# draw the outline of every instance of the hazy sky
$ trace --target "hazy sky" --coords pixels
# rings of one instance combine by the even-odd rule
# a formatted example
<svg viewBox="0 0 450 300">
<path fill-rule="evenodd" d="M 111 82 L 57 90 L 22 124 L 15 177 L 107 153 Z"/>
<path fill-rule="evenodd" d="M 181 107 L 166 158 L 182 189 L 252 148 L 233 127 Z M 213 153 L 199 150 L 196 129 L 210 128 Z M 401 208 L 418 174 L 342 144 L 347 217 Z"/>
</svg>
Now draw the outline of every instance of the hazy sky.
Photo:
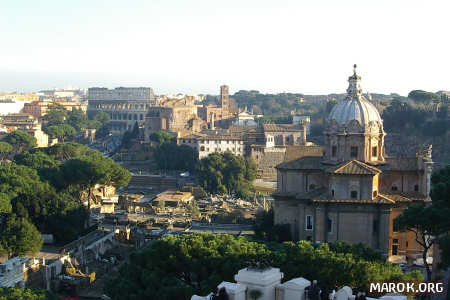
<svg viewBox="0 0 450 300">
<path fill-rule="evenodd" d="M 231 93 L 241 89 L 255 89 L 265 92 L 300 92 L 310 94 L 344 92 L 347 86 L 347 78 L 352 72 L 352 64 L 357 63 L 364 91 L 388 93 L 395 92 L 405 95 L 412 89 L 437 90 L 450 89 L 449 28 L 450 1 L 417 0 L 291 0 L 265 1 L 261 0 L 47 0 L 1 0 L 0 6 L 0 89 L 25 91 L 70 86 L 85 87 L 98 86 L 152 86 L 156 92 L 218 93 L 220 84 L 229 84 Z"/>
</svg>

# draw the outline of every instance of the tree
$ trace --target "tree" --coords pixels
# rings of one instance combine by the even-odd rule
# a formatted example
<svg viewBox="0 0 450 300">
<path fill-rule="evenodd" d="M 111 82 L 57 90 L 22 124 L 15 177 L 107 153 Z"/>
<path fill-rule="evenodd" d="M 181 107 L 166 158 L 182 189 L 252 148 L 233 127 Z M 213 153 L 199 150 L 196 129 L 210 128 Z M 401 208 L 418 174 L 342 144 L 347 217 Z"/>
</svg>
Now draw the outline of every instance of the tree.
<svg viewBox="0 0 450 300">
<path fill-rule="evenodd" d="M 0 288 L 0 300 L 59 300 L 59 297 L 49 291 L 25 288 Z"/>
<path fill-rule="evenodd" d="M 110 115 L 108 113 L 100 111 L 102 112 L 96 112 L 92 119 L 93 120 L 100 122 L 101 126 L 107 126 L 110 121 Z"/>
<path fill-rule="evenodd" d="M 412 204 L 399 216 L 395 220 L 400 230 L 408 230 L 414 233 L 416 242 L 423 247 L 422 256 L 427 274 L 427 280 L 431 280 L 432 270 L 427 262 L 428 252 L 435 243 L 437 238 L 442 234 L 447 233 L 450 229 L 450 220 L 448 217 L 450 213 L 450 210 L 431 205 L 429 207 L 422 204 Z"/>
<path fill-rule="evenodd" d="M 103 137 L 109 134 L 110 131 L 109 126 L 110 120 L 110 116 L 108 113 L 102 112 L 97 112 L 93 117 L 90 126 L 89 124 L 90 128 L 94 128 L 97 129 L 96 134 L 97 137 Z"/>
<path fill-rule="evenodd" d="M 433 101 L 440 101 L 441 97 L 437 94 L 421 90 L 413 90 L 408 94 L 408 98 L 413 99 L 415 102 L 427 104 Z"/>
<path fill-rule="evenodd" d="M 58 241 L 66 241 L 74 238 L 81 233 L 84 227 L 86 215 L 82 206 L 70 195 L 64 191 L 56 191 L 54 187 L 48 182 L 43 182 L 39 176 L 37 170 L 23 165 L 19 165 L 14 163 L 0 165 L 0 195 L 4 195 L 1 202 L 2 206 L 9 210 L 9 205 L 13 206 L 11 211 L 19 217 L 23 217 L 28 219 L 42 232 L 54 234 Z"/>
<path fill-rule="evenodd" d="M 47 154 L 60 161 L 64 161 L 73 158 L 81 156 L 102 156 L 102 154 L 97 150 L 92 149 L 84 145 L 79 144 L 75 143 L 58 143 L 46 149 Z"/>
<path fill-rule="evenodd" d="M 274 224 L 274 212 L 272 207 L 269 211 L 262 210 L 256 213 L 254 229 L 256 238 L 267 241 L 274 241 L 281 242 L 288 241 L 292 240 L 291 232 L 289 224 Z"/>
<path fill-rule="evenodd" d="M 434 173 L 431 179 L 432 184 L 431 195 L 432 200 L 432 205 L 447 212 L 450 208 L 450 165 L 447 166 Z M 441 263 L 442 267 L 450 267 L 450 233 L 449 235 L 450 227 L 447 232 L 442 234 L 438 238 L 438 242 L 441 253 Z M 446 226 L 445 223 L 440 225 Z"/>
<path fill-rule="evenodd" d="M 61 105 L 57 104 L 49 107 L 48 111 L 44 118 L 47 122 L 47 126 L 58 125 L 64 124 L 68 116 L 68 112 L 66 108 Z"/>
<path fill-rule="evenodd" d="M 80 131 L 85 129 L 88 128 L 89 122 L 87 117 L 85 113 L 80 109 L 73 109 L 72 111 L 68 113 L 68 115 L 66 123 L 76 129 L 76 131 Z"/>
<path fill-rule="evenodd" d="M 355 256 L 351 253 L 339 253 L 332 251 L 326 243 L 316 247 L 308 242 L 264 243 L 251 241 L 243 237 L 234 237 L 229 235 L 199 234 L 190 235 L 169 235 L 161 239 L 153 241 L 149 246 L 142 251 L 131 255 L 129 261 L 119 269 L 119 275 L 105 284 L 105 290 L 108 296 L 115 300 L 142 299 L 189 299 L 194 294 L 204 295 L 216 290 L 217 285 L 223 281 L 231 281 L 238 270 L 248 266 L 250 261 L 269 261 L 272 266 L 280 268 L 284 275 L 284 280 L 289 280 L 296 277 L 302 277 L 310 279 L 317 279 L 325 287 L 348 285 L 353 288 L 360 287 L 366 287 L 370 281 L 409 280 L 419 280 L 423 278 L 419 271 L 404 274 L 399 267 L 382 260 L 366 260 Z"/>
<path fill-rule="evenodd" d="M 154 156 L 159 169 L 164 170 L 185 170 L 194 171 L 197 165 L 198 157 L 198 152 L 194 149 L 188 146 L 184 145 L 179 146 L 173 143 L 164 142 L 155 149 Z"/>
<path fill-rule="evenodd" d="M 167 132 L 163 131 L 157 131 L 159 132 L 155 132 L 150 135 L 150 140 L 156 142 L 161 145 L 161 144 L 168 143 L 172 143 L 175 141 L 175 137 L 171 134 Z"/>
<path fill-rule="evenodd" d="M 59 166 L 60 163 L 52 157 L 45 153 L 41 151 L 37 151 L 29 152 L 30 151 L 18 154 L 14 158 L 14 162 L 20 165 L 27 166 L 37 171 L 42 180 L 48 180 L 52 182 L 54 186 L 61 186 L 57 183 L 60 181 Z"/>
<path fill-rule="evenodd" d="M 0 214 L 10 213 L 12 209 L 11 202 L 10 203 L 10 199 L 7 194 L 1 193 L 0 194 Z"/>
<path fill-rule="evenodd" d="M 0 142 L 0 162 L 3 162 L 11 151 L 12 149 L 12 147 L 9 143 L 5 142 Z"/>
<path fill-rule="evenodd" d="M 39 232 L 34 225 L 24 218 L 17 217 L 14 214 L 9 216 L 3 229 L 0 238 L 0 243 L 2 248 L 7 254 L 9 258 L 17 256 L 34 255 L 38 253 L 42 247 L 43 241 Z"/>
<path fill-rule="evenodd" d="M 14 157 L 14 162 L 20 165 L 24 165 L 37 170 L 45 168 L 54 168 L 58 167 L 59 163 L 53 158 L 47 154 L 41 151 L 35 151 L 33 152 L 26 152 L 18 154 Z"/>
<path fill-rule="evenodd" d="M 249 197 L 252 187 L 251 183 L 254 179 L 256 175 L 256 165 L 250 158 L 244 159 L 243 157 L 234 155 L 230 152 L 223 153 L 213 153 L 199 161 L 198 167 L 199 183 L 205 190 L 211 193 L 217 194 L 225 193 L 232 194 L 245 199 Z"/>
<path fill-rule="evenodd" d="M 71 138 L 75 136 L 76 132 L 75 128 L 67 124 L 61 124 L 59 125 L 53 125 L 48 127 L 44 130 L 49 136 L 53 138 L 57 138 L 63 142 L 64 142 L 66 138 Z"/>
<path fill-rule="evenodd" d="M 139 137 L 139 127 L 137 121 L 136 121 L 132 131 L 126 131 L 123 135 L 121 145 L 121 147 L 128 149 L 131 148 L 133 139 L 138 139 Z"/>
<path fill-rule="evenodd" d="M 9 143 L 13 148 L 14 153 L 20 153 L 25 150 L 27 150 L 31 148 L 36 147 L 37 143 L 37 142 L 36 138 L 24 131 L 19 130 L 15 130 L 17 131 L 12 132 L 5 136 L 4 140 L 2 141 Z"/>
<path fill-rule="evenodd" d="M 88 209 L 90 212 L 90 202 L 92 194 L 92 189 L 96 184 L 111 185 L 118 187 L 127 185 L 131 177 L 128 171 L 124 169 L 109 158 L 108 159 L 100 155 L 96 156 L 82 156 L 68 160 L 61 166 L 61 171 L 67 185 L 80 191 L 79 196 L 80 203 L 82 200 L 82 192 L 87 190 L 88 196 Z"/>
</svg>

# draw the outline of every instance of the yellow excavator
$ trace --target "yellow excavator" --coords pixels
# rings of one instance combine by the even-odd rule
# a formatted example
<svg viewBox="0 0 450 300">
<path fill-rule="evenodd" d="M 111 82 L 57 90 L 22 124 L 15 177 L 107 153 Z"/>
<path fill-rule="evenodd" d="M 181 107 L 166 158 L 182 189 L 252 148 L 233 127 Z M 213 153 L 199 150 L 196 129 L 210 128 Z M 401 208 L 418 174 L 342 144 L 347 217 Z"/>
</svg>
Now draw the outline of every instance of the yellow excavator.
<svg viewBox="0 0 450 300">
<path fill-rule="evenodd" d="M 66 275 L 77 278 L 78 277 L 82 277 L 89 278 L 89 282 L 91 283 L 95 281 L 96 274 L 97 273 L 93 272 L 89 274 L 85 274 L 75 267 L 70 261 L 66 261 L 67 266 L 66 264 L 65 271 Z"/>
</svg>

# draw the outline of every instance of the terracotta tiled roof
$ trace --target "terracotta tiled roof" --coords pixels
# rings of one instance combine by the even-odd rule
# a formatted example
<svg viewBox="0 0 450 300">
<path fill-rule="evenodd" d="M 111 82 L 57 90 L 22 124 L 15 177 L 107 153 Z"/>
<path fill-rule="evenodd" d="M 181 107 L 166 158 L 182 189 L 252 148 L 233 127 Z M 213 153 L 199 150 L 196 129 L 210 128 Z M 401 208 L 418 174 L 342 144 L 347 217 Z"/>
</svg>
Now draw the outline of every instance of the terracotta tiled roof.
<svg viewBox="0 0 450 300">
<path fill-rule="evenodd" d="M 395 201 L 381 195 L 378 195 L 374 200 L 370 199 L 335 199 L 330 197 L 328 189 L 323 187 L 304 193 L 293 193 L 291 192 L 287 193 L 277 192 L 272 195 L 278 197 L 288 198 L 288 200 L 306 200 L 311 201 L 314 203 L 340 203 L 344 204 L 348 203 L 363 204 L 394 204 Z"/>
<path fill-rule="evenodd" d="M 379 166 L 380 170 L 385 171 L 415 171 L 419 169 L 418 166 L 418 159 L 415 157 L 388 157 L 387 159 L 386 157 L 386 162 L 383 166 Z"/>
<path fill-rule="evenodd" d="M 317 203 L 345 203 L 366 204 L 394 204 L 395 202 L 385 198 L 377 196 L 374 200 L 368 200 L 360 199 L 362 200 L 356 199 L 312 199 L 312 202 Z"/>
<path fill-rule="evenodd" d="M 284 169 L 293 170 L 297 169 L 310 170 L 320 170 L 324 169 L 324 167 L 321 162 L 322 161 L 322 157 L 318 156 L 306 156 L 292 161 L 284 162 L 275 167 L 278 169 Z"/>
<path fill-rule="evenodd" d="M 302 128 L 297 124 L 263 124 L 263 128 L 265 132 L 269 131 L 269 132 L 273 131 L 278 132 L 297 131 L 302 131 Z"/>
<path fill-rule="evenodd" d="M 431 201 L 430 199 L 423 195 L 417 192 L 410 192 L 408 193 L 388 193 L 378 194 L 382 197 L 384 197 L 396 202 L 407 202 L 422 201 L 427 202 Z"/>
<path fill-rule="evenodd" d="M 346 162 L 340 165 L 330 168 L 329 171 L 334 174 L 351 175 L 374 175 L 382 172 L 380 170 L 374 167 L 368 165 L 362 162 L 355 160 L 351 160 L 353 161 Z"/>
<path fill-rule="evenodd" d="M 320 156 L 320 158 L 323 154 L 323 147 L 319 146 L 309 146 L 299 145 L 297 146 L 286 146 L 286 152 L 284 160 L 286 162 L 291 161 L 307 156 Z"/>
</svg>

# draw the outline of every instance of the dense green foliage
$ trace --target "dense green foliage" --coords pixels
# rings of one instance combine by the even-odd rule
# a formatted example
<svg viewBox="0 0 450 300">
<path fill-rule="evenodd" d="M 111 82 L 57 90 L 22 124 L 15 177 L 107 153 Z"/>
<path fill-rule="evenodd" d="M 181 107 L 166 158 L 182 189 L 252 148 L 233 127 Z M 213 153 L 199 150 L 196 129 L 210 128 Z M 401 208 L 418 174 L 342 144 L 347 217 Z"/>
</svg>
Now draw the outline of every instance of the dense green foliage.
<svg viewBox="0 0 450 300">
<path fill-rule="evenodd" d="M 70 112 L 63 106 L 57 104 L 50 106 L 48 112 L 44 118 L 47 122 L 44 131 L 51 136 L 59 138 L 63 140 L 68 137 L 74 136 L 76 134 L 70 135 L 73 131 L 68 126 L 74 129 L 75 133 L 87 129 L 96 129 L 97 131 L 96 135 L 99 137 L 103 137 L 109 133 L 109 126 L 110 116 L 104 112 L 98 112 L 93 115 L 91 119 L 80 109 L 74 109 Z M 64 128 L 60 126 L 65 125 Z"/>
<path fill-rule="evenodd" d="M 14 162 L 0 164 L 0 212 L 16 214 L 20 218 L 25 218 L 35 225 L 40 232 L 53 234 L 58 241 L 63 242 L 72 240 L 84 231 L 87 217 L 87 212 L 83 204 L 83 196 L 87 193 L 91 196 L 92 188 L 97 184 L 120 186 L 126 185 L 130 179 L 129 173 L 110 159 L 105 157 L 99 152 L 82 145 L 73 143 L 61 143 L 51 147 L 34 149 L 18 154 L 14 157 Z"/>
<path fill-rule="evenodd" d="M 444 108 L 441 112 L 437 114 L 437 118 L 433 117 L 433 113 L 407 103 L 395 100 L 383 111 L 384 129 L 388 132 L 412 132 L 422 134 L 426 136 L 441 136 L 445 134 L 450 123 L 446 118 L 446 109 Z M 445 119 L 442 115 L 445 114 Z"/>
<path fill-rule="evenodd" d="M 45 290 L 40 290 L 24 288 L 0 288 L 0 300 L 59 300 L 59 297 Z"/>
<path fill-rule="evenodd" d="M 43 151 L 55 159 L 60 161 L 64 161 L 73 158 L 81 156 L 85 156 L 102 155 L 96 150 L 94 150 L 86 146 L 80 144 L 74 143 L 58 143 L 53 146 L 43 149 L 39 149 L 39 151 Z"/>
<path fill-rule="evenodd" d="M 121 143 L 121 148 L 130 149 L 132 145 L 132 141 L 138 139 L 139 137 L 139 127 L 137 121 L 136 121 L 132 131 L 126 131 L 123 135 Z"/>
<path fill-rule="evenodd" d="M 82 199 L 82 193 L 87 191 L 88 195 L 88 211 L 90 208 L 90 202 L 92 194 L 92 190 L 96 184 L 111 185 L 116 187 L 125 186 L 127 185 L 131 178 L 130 173 L 112 160 L 112 159 L 103 157 L 99 152 L 97 155 L 83 156 L 73 158 L 64 162 L 61 166 L 61 174 L 66 186 L 72 191 L 78 194 L 81 203 Z"/>
<path fill-rule="evenodd" d="M 423 247 L 423 251 L 422 255 L 427 273 L 427 279 L 430 280 L 432 274 L 430 266 L 426 263 L 426 259 L 428 252 L 435 243 L 439 243 L 442 240 L 441 246 L 443 250 L 442 253 L 444 265 L 450 261 L 449 255 L 450 251 L 448 242 L 450 229 L 450 198 L 450 166 L 445 167 L 432 175 L 432 190 L 431 195 L 432 201 L 431 205 L 415 204 L 411 205 L 399 216 L 395 220 L 401 230 L 408 230 L 414 232 L 416 237 L 416 241 Z"/>
<path fill-rule="evenodd" d="M 175 236 L 170 235 L 160 240 L 156 240 L 140 253 L 131 255 L 130 261 L 121 268 L 118 276 L 106 284 L 106 293 L 115 300 L 140 299 L 189 299 L 193 294 L 204 295 L 216 290 L 217 285 L 223 281 L 234 281 L 233 275 L 242 268 L 247 267 L 249 260 L 268 260 L 272 266 L 280 268 L 284 275 L 284 280 L 289 280 L 296 277 L 304 277 L 310 279 L 316 279 L 324 286 L 332 287 L 336 285 L 340 287 L 347 285 L 353 287 L 365 287 L 369 281 L 382 280 L 392 280 L 421 279 L 422 275 L 418 272 L 404 274 L 399 267 L 379 260 L 365 260 L 350 253 L 338 253 L 331 250 L 327 243 L 316 247 L 305 241 L 267 244 L 250 241 L 243 237 L 236 238 L 229 235 L 192 234 Z"/>
<path fill-rule="evenodd" d="M 47 126 L 59 125 L 64 124 L 68 116 L 68 112 L 66 108 L 64 106 L 56 104 L 49 107 L 48 111 L 44 118 L 44 119 L 47 123 Z"/>
<path fill-rule="evenodd" d="M 255 226 L 254 224 L 255 237 L 260 240 L 281 242 L 288 241 L 292 240 L 292 238 L 289 224 L 274 224 L 274 212 L 272 208 L 268 211 L 264 211 L 262 210 L 258 212 L 255 217 Z"/>
<path fill-rule="evenodd" d="M 13 214 L 7 217 L 7 220 L 1 229 L 0 240 L 0 247 L 1 251 L 7 254 L 9 258 L 17 256 L 34 255 L 38 253 L 42 247 L 43 241 L 40 235 L 40 233 L 33 224 L 29 222 L 26 218 L 17 217 Z"/>
<path fill-rule="evenodd" d="M 448 217 L 450 210 L 450 165 L 447 165 L 446 167 L 433 174 L 431 179 L 432 183 L 431 197 L 433 201 L 431 205 L 436 207 L 436 209 L 441 210 L 440 214 L 447 214 L 446 222 L 439 224 L 443 227 L 442 229 L 447 229 L 447 231 L 439 236 L 438 242 L 441 250 L 441 267 L 450 267 L 450 226 Z"/>
<path fill-rule="evenodd" d="M 64 142 L 66 139 L 71 138 L 75 136 L 76 132 L 75 128 L 67 124 L 62 124 L 58 125 L 52 125 L 45 128 L 44 131 L 52 138 L 56 138 L 61 141 Z"/>
<path fill-rule="evenodd" d="M 198 178 L 200 186 L 206 191 L 213 194 L 222 194 L 226 193 L 235 195 L 242 198 L 249 198 L 252 187 L 251 183 L 255 179 L 257 170 L 255 162 L 250 158 L 245 158 L 241 156 L 237 156 L 230 152 L 225 152 L 223 153 L 213 153 L 199 161 L 198 169 Z"/>
<path fill-rule="evenodd" d="M 2 162 L 7 158 L 9 154 L 12 150 L 12 146 L 9 143 L 5 142 L 1 142 L 0 140 L 0 162 Z"/>
<path fill-rule="evenodd" d="M 96 129 L 96 137 L 99 138 L 103 137 L 109 134 L 110 132 L 109 127 L 110 119 L 110 115 L 105 112 L 98 112 L 93 115 L 91 122 L 90 120 L 90 128 Z"/>
<path fill-rule="evenodd" d="M 26 150 L 30 149 L 36 146 L 37 142 L 35 137 L 32 136 L 26 132 L 20 130 L 16 130 L 6 135 L 3 141 L 9 144 L 13 147 L 13 152 L 15 153 L 19 153 Z"/>
<path fill-rule="evenodd" d="M 429 103 L 433 101 L 439 101 L 441 100 L 441 96 L 437 94 L 421 90 L 412 90 L 408 95 L 408 97 L 416 102 L 421 103 Z"/>
<path fill-rule="evenodd" d="M 10 213 L 12 211 L 12 207 L 10 199 L 8 195 L 4 193 L 0 193 L 0 214 Z"/>
<path fill-rule="evenodd" d="M 14 163 L 0 165 L 0 193 L 4 194 L 10 201 L 12 207 L 12 211 L 20 217 L 24 217 L 28 219 L 43 233 L 53 233 L 57 239 L 63 241 L 75 238 L 78 233 L 82 231 L 85 221 L 84 209 L 78 203 L 71 195 L 63 191 L 58 192 L 51 184 L 41 179 L 36 169 Z"/>
<path fill-rule="evenodd" d="M 155 132 L 150 135 L 150 140 L 156 142 L 160 144 L 168 143 L 172 143 L 175 142 L 175 136 L 167 132 L 163 131 L 157 131 L 159 132 Z"/>
<path fill-rule="evenodd" d="M 159 145 L 155 150 L 154 155 L 157 165 L 160 170 L 185 170 L 194 171 L 196 167 L 198 160 L 198 152 L 194 149 L 188 146 L 184 145 L 179 146 L 173 143 L 166 142 Z"/>
<path fill-rule="evenodd" d="M 273 115 L 287 115 L 293 110 L 299 109 L 303 106 L 299 99 L 305 97 L 301 94 L 283 93 L 277 94 L 261 94 L 259 91 L 253 90 L 248 91 L 244 90 L 240 90 L 232 96 L 237 102 L 239 107 L 248 107 L 248 109 L 252 109 L 256 114 Z"/>
</svg>

